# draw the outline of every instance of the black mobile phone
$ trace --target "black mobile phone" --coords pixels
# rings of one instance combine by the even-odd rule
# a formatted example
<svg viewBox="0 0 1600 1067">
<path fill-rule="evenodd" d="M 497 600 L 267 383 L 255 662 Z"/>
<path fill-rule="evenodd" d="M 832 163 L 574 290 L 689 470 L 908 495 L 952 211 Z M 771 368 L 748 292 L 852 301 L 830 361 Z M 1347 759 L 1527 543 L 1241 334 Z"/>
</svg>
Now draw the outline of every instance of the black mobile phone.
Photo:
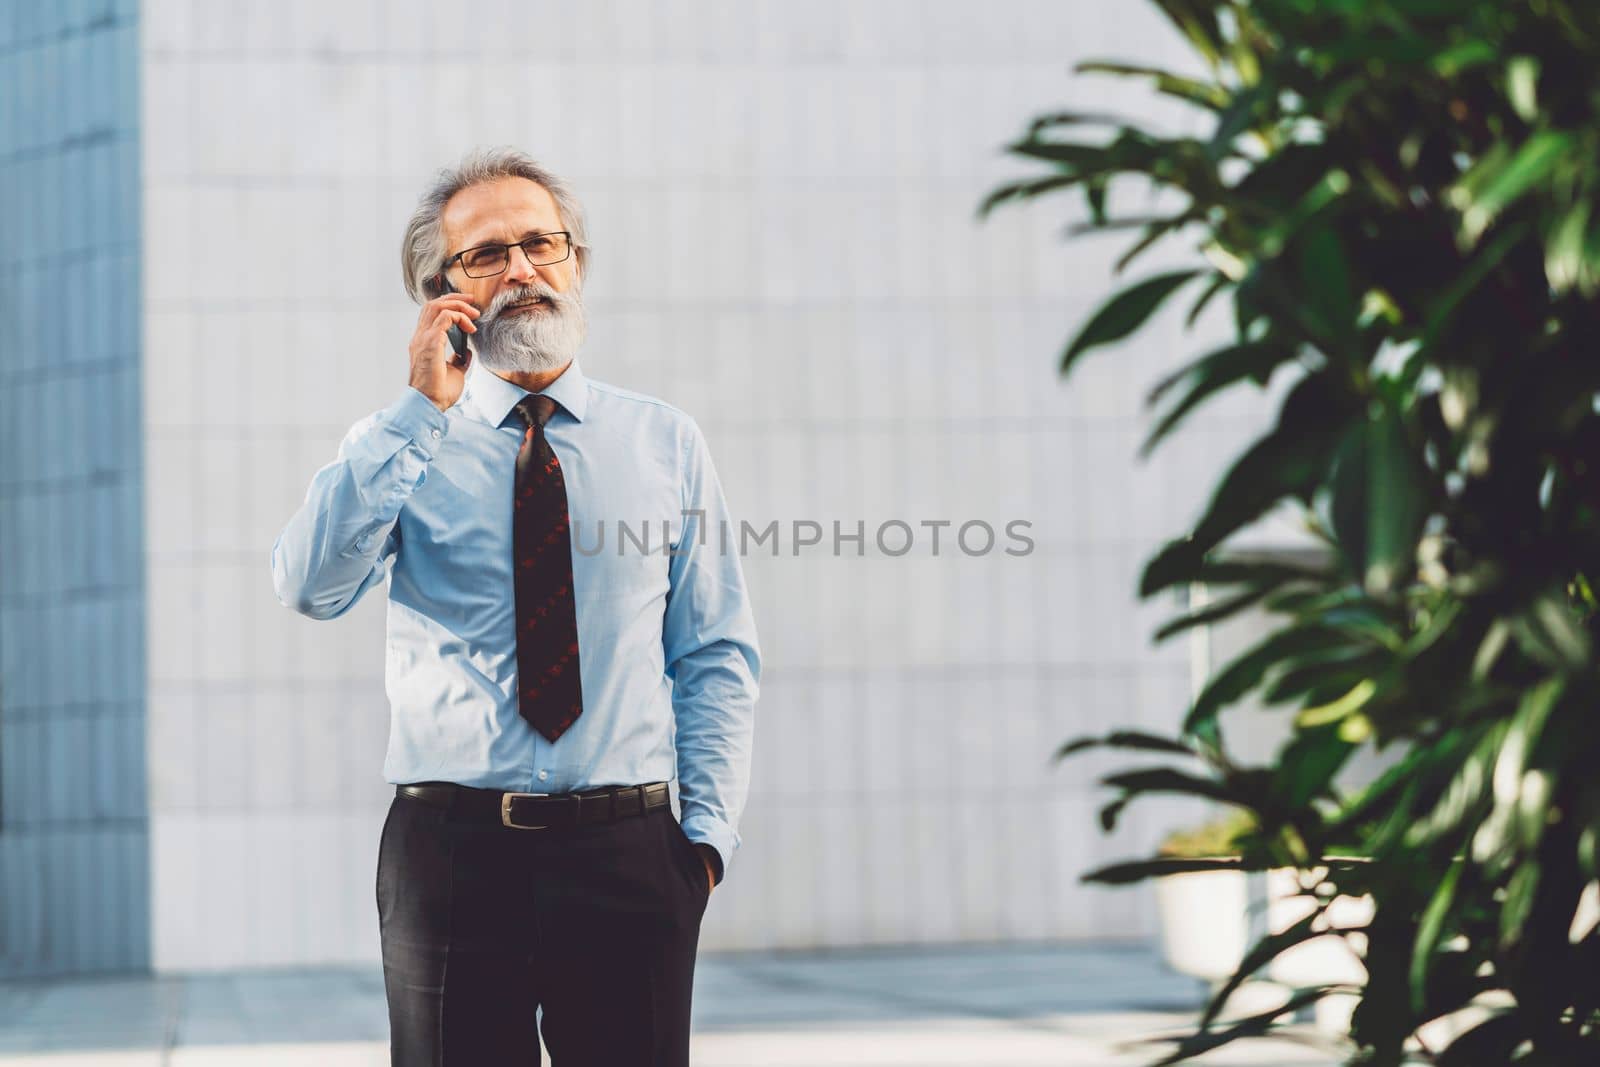
<svg viewBox="0 0 1600 1067">
<path fill-rule="evenodd" d="M 448 328 L 447 336 L 456 354 L 452 361 L 455 366 L 465 366 L 470 356 L 465 332 L 459 324 L 453 324 Z M 441 273 L 438 277 L 441 288 L 441 294 L 459 292 L 450 282 L 448 278 Z"/>
</svg>

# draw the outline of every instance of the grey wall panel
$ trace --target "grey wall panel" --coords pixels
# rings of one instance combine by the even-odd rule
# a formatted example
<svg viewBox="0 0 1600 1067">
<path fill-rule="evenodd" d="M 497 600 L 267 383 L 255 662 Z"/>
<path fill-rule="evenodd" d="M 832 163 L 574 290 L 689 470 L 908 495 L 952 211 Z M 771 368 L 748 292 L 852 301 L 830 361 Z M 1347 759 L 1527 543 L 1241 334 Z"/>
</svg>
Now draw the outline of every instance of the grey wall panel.
<svg viewBox="0 0 1600 1067">
<path fill-rule="evenodd" d="M 0 392 L 10 400 L 0 433 L 0 978 L 144 970 L 150 965 L 149 840 L 145 750 L 143 522 L 138 21 L 134 3 L 92 0 L 73 4 L 5 3 L 0 23 L 0 316 L 10 325 L 0 352 Z"/>
</svg>

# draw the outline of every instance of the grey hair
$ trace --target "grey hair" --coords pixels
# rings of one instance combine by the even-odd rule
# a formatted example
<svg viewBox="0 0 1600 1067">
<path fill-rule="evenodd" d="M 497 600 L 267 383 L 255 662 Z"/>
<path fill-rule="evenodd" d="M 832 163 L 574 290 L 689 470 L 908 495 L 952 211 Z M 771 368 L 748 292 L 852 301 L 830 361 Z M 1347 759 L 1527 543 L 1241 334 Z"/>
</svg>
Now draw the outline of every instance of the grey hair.
<svg viewBox="0 0 1600 1067">
<path fill-rule="evenodd" d="M 518 149 L 507 146 L 472 150 L 454 167 L 440 170 L 414 210 L 406 226 L 401 249 L 403 280 L 408 294 L 420 304 L 439 295 L 430 284 L 448 254 L 441 221 L 445 204 L 464 188 L 505 177 L 522 177 L 541 185 L 551 194 L 571 241 L 581 282 L 587 277 L 589 249 L 584 209 L 568 184 Z"/>
</svg>

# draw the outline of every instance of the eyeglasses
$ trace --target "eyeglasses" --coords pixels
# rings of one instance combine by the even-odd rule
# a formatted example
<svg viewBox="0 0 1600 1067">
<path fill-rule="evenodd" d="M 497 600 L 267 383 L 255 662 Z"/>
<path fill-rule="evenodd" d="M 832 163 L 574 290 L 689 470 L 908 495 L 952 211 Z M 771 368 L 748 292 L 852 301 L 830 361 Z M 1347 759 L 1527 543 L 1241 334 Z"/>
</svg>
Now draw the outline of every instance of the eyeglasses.
<svg viewBox="0 0 1600 1067">
<path fill-rule="evenodd" d="M 446 270 L 458 260 L 467 277 L 480 278 L 494 276 L 505 271 L 509 263 L 509 251 L 511 244 L 485 244 L 462 251 L 448 258 L 440 270 Z M 518 243 L 533 266 L 548 265 L 566 260 L 572 254 L 569 231 L 554 231 L 533 235 Z"/>
</svg>

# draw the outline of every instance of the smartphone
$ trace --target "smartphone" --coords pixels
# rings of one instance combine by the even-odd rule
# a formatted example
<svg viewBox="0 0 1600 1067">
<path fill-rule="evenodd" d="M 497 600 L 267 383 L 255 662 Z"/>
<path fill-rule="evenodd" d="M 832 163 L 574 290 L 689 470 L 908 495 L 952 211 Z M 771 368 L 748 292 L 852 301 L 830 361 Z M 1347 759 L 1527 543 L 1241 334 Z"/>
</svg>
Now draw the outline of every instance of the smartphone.
<svg viewBox="0 0 1600 1067">
<path fill-rule="evenodd" d="M 466 334 L 459 324 L 449 326 L 447 333 L 448 338 L 456 354 L 452 359 L 453 366 L 464 367 L 470 358 Z M 442 273 L 438 276 L 442 294 L 460 292 L 450 282 L 448 278 Z"/>
</svg>

